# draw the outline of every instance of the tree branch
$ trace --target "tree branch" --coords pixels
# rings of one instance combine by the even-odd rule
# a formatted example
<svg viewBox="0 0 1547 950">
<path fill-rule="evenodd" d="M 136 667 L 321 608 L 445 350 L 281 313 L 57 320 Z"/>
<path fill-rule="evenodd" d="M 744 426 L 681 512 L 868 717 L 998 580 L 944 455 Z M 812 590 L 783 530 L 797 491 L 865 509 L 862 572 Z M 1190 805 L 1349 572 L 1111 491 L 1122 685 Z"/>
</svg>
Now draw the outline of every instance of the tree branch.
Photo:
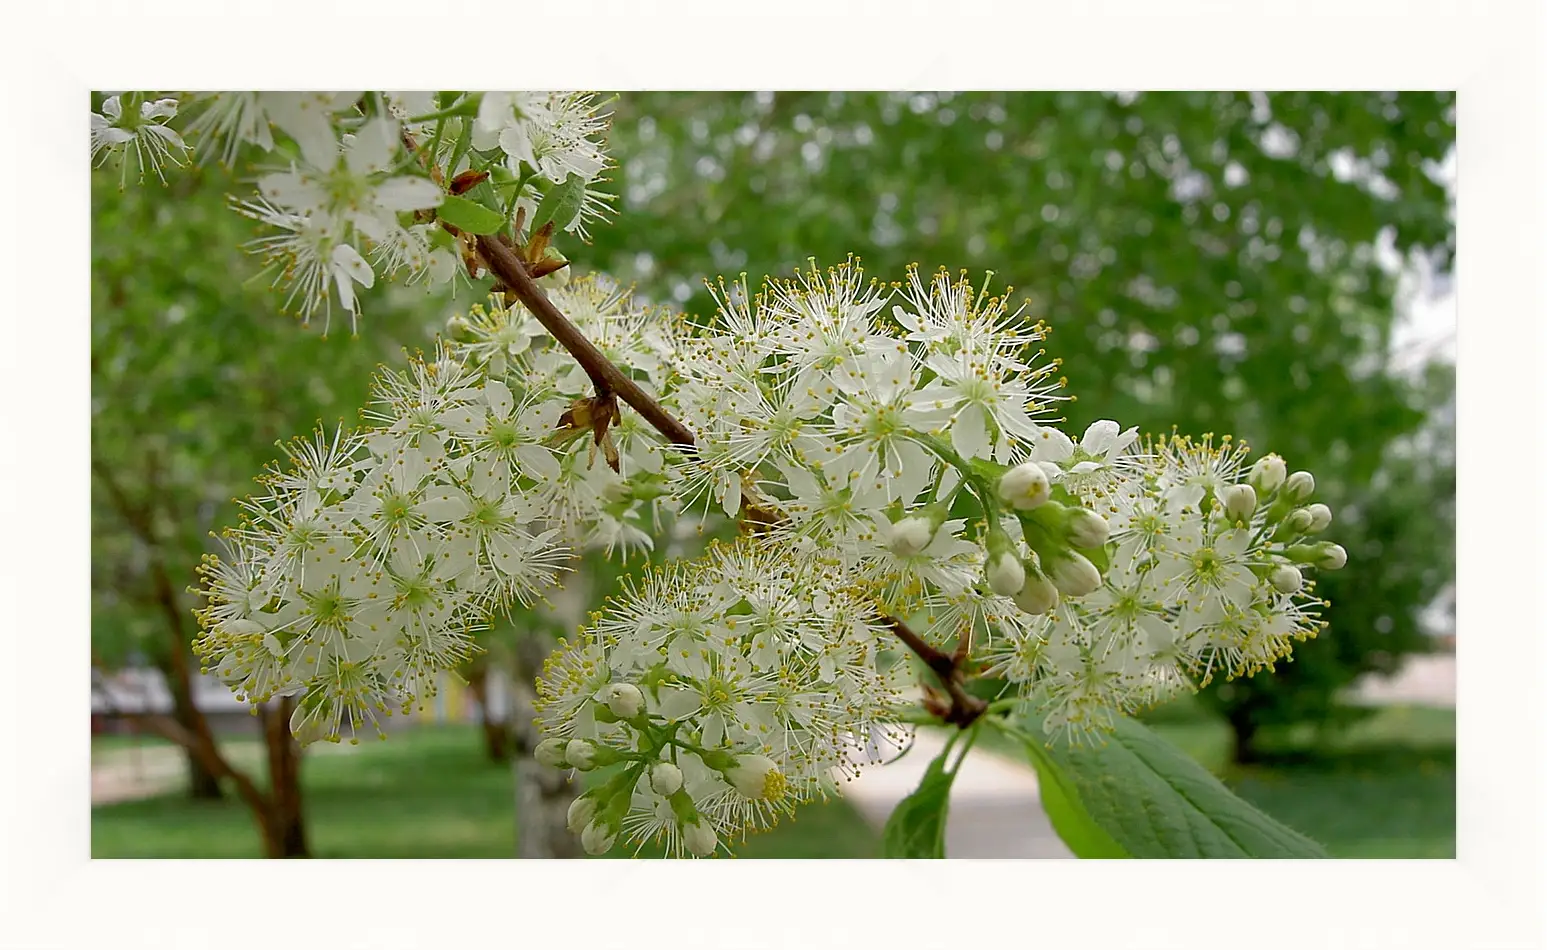
<svg viewBox="0 0 1547 950">
<path fill-rule="evenodd" d="M 493 236 L 477 236 L 477 250 L 491 270 L 534 315 L 556 341 L 570 353 L 587 373 L 600 396 L 615 394 L 641 414 L 652 426 L 670 441 L 679 445 L 692 446 L 696 443 L 692 432 L 614 365 L 552 303 L 527 272 L 525 266 L 515 252 Z"/>
<path fill-rule="evenodd" d="M 966 728 L 987 711 L 987 702 L 966 692 L 963 665 L 966 657 L 964 651 L 947 654 L 931 646 L 909 628 L 905 622 L 895 617 L 886 616 L 881 619 L 890 627 L 895 635 L 927 665 L 944 686 L 950 701 L 948 705 L 926 698 L 926 708 L 947 723 Z"/>
</svg>

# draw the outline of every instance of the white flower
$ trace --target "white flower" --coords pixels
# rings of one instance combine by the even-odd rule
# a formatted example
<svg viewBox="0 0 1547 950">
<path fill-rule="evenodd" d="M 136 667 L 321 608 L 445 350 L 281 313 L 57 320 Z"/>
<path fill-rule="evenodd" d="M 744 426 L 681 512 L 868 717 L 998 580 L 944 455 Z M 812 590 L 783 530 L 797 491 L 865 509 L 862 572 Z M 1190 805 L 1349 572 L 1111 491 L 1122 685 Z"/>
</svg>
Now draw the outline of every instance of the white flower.
<svg viewBox="0 0 1547 950">
<path fill-rule="evenodd" d="M 179 134 L 167 124 L 178 112 L 178 100 L 167 98 L 154 100 L 138 99 L 138 105 L 125 109 L 122 97 L 115 95 L 104 99 L 101 113 L 92 113 L 90 135 L 91 157 L 99 165 L 114 154 L 123 158 L 123 176 L 127 176 L 130 160 L 134 161 L 140 181 L 149 170 L 164 184 L 165 180 L 163 167 L 168 164 L 180 166 L 189 149 Z"/>
</svg>

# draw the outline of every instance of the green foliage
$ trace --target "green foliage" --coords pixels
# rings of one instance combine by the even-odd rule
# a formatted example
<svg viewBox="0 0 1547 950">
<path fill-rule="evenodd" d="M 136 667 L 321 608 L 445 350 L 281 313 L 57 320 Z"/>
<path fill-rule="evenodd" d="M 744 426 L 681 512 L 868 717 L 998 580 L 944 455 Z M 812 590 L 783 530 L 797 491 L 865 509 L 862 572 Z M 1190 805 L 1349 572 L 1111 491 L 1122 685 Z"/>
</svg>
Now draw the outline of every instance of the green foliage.
<svg viewBox="0 0 1547 950">
<path fill-rule="evenodd" d="M 785 93 L 634 93 L 619 99 L 612 135 L 620 204 L 614 226 L 595 229 L 593 248 L 579 262 L 639 283 L 641 291 L 703 315 L 712 309 L 699 280 L 722 273 L 781 274 L 813 257 L 825 264 L 857 251 L 870 273 L 896 280 L 910 261 L 995 270 L 994 288 L 1014 285 L 1030 316 L 1052 324 L 1048 353 L 1062 359 L 1077 401 L 1064 406 L 1072 432 L 1105 417 L 1154 432 L 1227 433 L 1316 473 L 1319 499 L 1338 513 L 1329 536 L 1349 551 L 1350 565 L 1322 582 L 1331 630 L 1296 650 L 1296 662 L 1211 694 L 1223 710 L 1268 721 L 1326 717 L 1335 692 L 1369 667 L 1388 665 L 1423 642 L 1415 619 L 1453 574 L 1453 464 L 1444 455 L 1404 459 L 1393 447 L 1421 432 L 1431 411 L 1446 401 L 1445 381 L 1404 377 L 1389 368 L 1395 282 L 1372 248 L 1383 240 L 1400 256 L 1425 255 L 1443 272 L 1454 255 L 1454 225 L 1447 194 L 1429 172 L 1455 145 L 1454 95 L 1447 93 L 922 93 Z M 1378 169 L 1382 182 L 1340 171 Z"/>
<path fill-rule="evenodd" d="M 883 830 L 884 855 L 889 858 L 945 858 L 944 840 L 948 816 L 950 792 L 957 770 L 946 766 L 953 749 L 948 744 L 929 765 L 917 788 L 894 807 Z"/>
<path fill-rule="evenodd" d="M 1327 856 L 1320 846 L 1246 803 L 1184 753 L 1131 718 L 1120 717 L 1114 734 L 1102 745 L 1075 746 L 1060 743 L 1044 748 L 1029 738 L 1025 748 L 1036 765 L 1049 817 L 1067 845 L 1080 857 L 1201 858 L 1306 858 Z"/>
<path fill-rule="evenodd" d="M 553 222 L 556 230 L 562 230 L 575 220 L 582 208 L 586 191 L 586 183 L 580 176 L 571 174 L 564 182 L 557 184 L 545 194 L 534 212 L 529 226 L 533 234 L 549 222 Z"/>
<path fill-rule="evenodd" d="M 505 216 L 498 211 L 488 208 L 470 199 L 453 195 L 446 195 L 437 209 L 438 216 L 444 221 L 463 231 L 478 235 L 485 235 L 497 233 L 506 223 Z"/>
<path fill-rule="evenodd" d="M 358 340 L 344 333 L 321 339 L 321 325 L 305 329 L 278 313 L 282 299 L 269 288 L 256 259 L 241 246 L 253 236 L 249 222 L 227 207 L 227 193 L 242 193 L 243 185 L 216 172 L 194 168 L 181 171 L 167 188 L 149 185 L 121 189 L 108 169 L 92 176 L 92 547 L 93 647 L 98 662 L 116 666 L 134 650 L 154 658 L 167 655 L 169 620 L 177 616 L 183 638 L 195 634 L 186 588 L 195 584 L 199 555 L 213 548 L 208 533 L 237 520 L 233 496 L 249 494 L 265 464 L 283 457 L 275 442 L 308 434 L 316 425 L 355 424 L 376 366 L 400 361 L 402 344 L 426 344 L 446 311 L 422 292 L 377 290 L 365 298 L 371 321 Z M 157 571 L 164 571 L 167 584 L 158 591 Z M 174 610 L 161 602 L 169 587 Z"/>
</svg>

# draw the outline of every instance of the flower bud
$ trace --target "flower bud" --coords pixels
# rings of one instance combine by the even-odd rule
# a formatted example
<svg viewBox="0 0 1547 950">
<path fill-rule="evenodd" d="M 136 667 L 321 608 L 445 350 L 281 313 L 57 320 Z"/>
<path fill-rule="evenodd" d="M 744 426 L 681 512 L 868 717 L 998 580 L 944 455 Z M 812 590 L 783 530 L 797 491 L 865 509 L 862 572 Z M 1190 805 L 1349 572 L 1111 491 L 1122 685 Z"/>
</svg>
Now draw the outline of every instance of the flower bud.
<svg viewBox="0 0 1547 950">
<path fill-rule="evenodd" d="M 1297 501 L 1307 499 L 1315 490 L 1315 481 L 1313 475 L 1305 471 L 1298 471 L 1289 476 L 1284 485 L 1285 494 Z"/>
<path fill-rule="evenodd" d="M 1275 454 L 1270 454 L 1259 459 L 1254 465 L 1250 474 L 1250 482 L 1260 495 L 1270 495 L 1284 483 L 1287 473 L 1287 467 L 1283 459 Z"/>
<path fill-rule="evenodd" d="M 640 689 L 632 684 L 619 682 L 610 684 L 602 690 L 602 698 L 612 713 L 620 719 L 632 719 L 644 709 L 644 696 Z"/>
<path fill-rule="evenodd" d="M 659 762 L 650 769 L 649 780 L 651 788 L 660 795 L 669 797 L 678 791 L 683 785 L 683 776 L 681 770 L 675 765 L 668 762 Z"/>
<path fill-rule="evenodd" d="M 581 771 L 588 771 L 596 766 L 598 747 L 593 743 L 583 739 L 576 738 L 569 741 L 564 749 L 564 757 L 571 766 Z"/>
<path fill-rule="evenodd" d="M 599 822 L 593 822 L 586 826 L 581 835 L 581 842 L 584 849 L 590 855 L 600 855 L 606 853 L 613 845 L 616 837 L 616 833 L 611 826 L 605 825 Z"/>
<path fill-rule="evenodd" d="M 1031 510 L 1045 503 L 1050 496 L 1051 485 L 1046 474 L 1040 466 L 1033 462 L 1027 462 L 1016 466 L 1005 473 L 998 483 L 998 492 L 1002 500 L 1018 510 Z"/>
<path fill-rule="evenodd" d="M 1058 590 L 1047 577 L 1037 572 L 1028 572 L 1023 588 L 1012 596 L 1018 608 L 1030 614 L 1037 615 L 1046 613 L 1054 609 L 1060 601 Z"/>
<path fill-rule="evenodd" d="M 1105 544 L 1110 534 L 1110 528 L 1105 518 L 1090 509 L 1082 508 L 1075 508 L 1070 511 L 1066 524 L 1067 538 L 1073 547 L 1085 549 L 1096 548 Z"/>
<path fill-rule="evenodd" d="M 1322 503 L 1316 503 L 1306 507 L 1313 518 L 1308 529 L 1308 533 L 1319 533 L 1325 530 L 1332 522 L 1333 515 L 1330 508 Z"/>
<path fill-rule="evenodd" d="M 762 755 L 739 756 L 733 765 L 721 773 L 726 781 L 747 798 L 755 800 L 775 800 L 782 797 L 787 787 L 787 781 L 774 761 Z"/>
<path fill-rule="evenodd" d="M 1026 571 L 1019 558 L 1009 551 L 1004 551 L 990 559 L 985 570 L 985 576 L 990 588 L 994 593 L 1005 596 L 1013 596 L 1021 591 L 1026 582 Z"/>
<path fill-rule="evenodd" d="M 542 765 L 558 768 L 566 768 L 569 764 L 565 758 L 566 740 L 559 738 L 549 738 L 541 741 L 536 745 L 533 751 L 534 758 Z"/>
<path fill-rule="evenodd" d="M 1092 592 L 1101 586 L 1102 580 L 1100 572 L 1090 561 L 1080 554 L 1072 552 L 1053 563 L 1049 576 L 1054 586 L 1064 595 L 1071 597 L 1080 597 Z"/>
<path fill-rule="evenodd" d="M 1291 565 L 1285 564 L 1277 567 L 1270 574 L 1268 579 L 1271 585 L 1281 593 L 1290 594 L 1298 592 L 1303 587 L 1303 577 L 1299 570 Z"/>
<path fill-rule="evenodd" d="M 1319 556 L 1315 563 L 1318 568 L 1329 570 L 1339 570 L 1347 564 L 1347 552 L 1342 546 L 1332 543 L 1323 543 L 1319 548 Z"/>
<path fill-rule="evenodd" d="M 597 799 L 590 795 L 582 795 L 574 800 L 567 810 L 566 821 L 567 828 L 573 833 L 579 834 L 589 825 L 599 809 Z"/>
<path fill-rule="evenodd" d="M 681 824 L 681 829 L 683 844 L 687 851 L 699 857 L 706 857 L 714 853 L 718 843 L 716 834 L 712 827 L 701 818 L 694 821 Z"/>
<path fill-rule="evenodd" d="M 1293 510 L 1284 522 L 1284 526 L 1290 531 L 1303 534 L 1310 530 L 1314 522 L 1314 515 L 1306 507 Z"/>
<path fill-rule="evenodd" d="M 897 555 L 907 557 L 919 554 L 930 544 L 933 539 L 936 527 L 929 518 L 917 515 L 912 515 L 902 519 L 894 525 L 888 543 L 889 549 Z"/>
<path fill-rule="evenodd" d="M 1220 494 L 1228 518 L 1233 522 L 1248 521 L 1257 508 L 1257 493 L 1250 484 L 1237 484 L 1225 487 Z"/>
</svg>

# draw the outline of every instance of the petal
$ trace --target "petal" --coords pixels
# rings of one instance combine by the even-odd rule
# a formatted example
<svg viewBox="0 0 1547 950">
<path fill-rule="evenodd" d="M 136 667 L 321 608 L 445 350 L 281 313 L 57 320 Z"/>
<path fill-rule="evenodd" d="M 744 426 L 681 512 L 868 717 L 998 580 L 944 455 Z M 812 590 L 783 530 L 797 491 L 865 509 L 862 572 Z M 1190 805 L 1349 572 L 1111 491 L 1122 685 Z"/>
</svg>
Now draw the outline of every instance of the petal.
<svg viewBox="0 0 1547 950">
<path fill-rule="evenodd" d="M 1091 424 L 1084 433 L 1080 445 L 1085 452 L 1092 455 L 1099 455 L 1105 453 L 1119 435 L 1120 428 L 1116 422 L 1109 420 L 1101 420 Z"/>
<path fill-rule="evenodd" d="M 346 276 L 356 282 L 368 288 L 372 287 L 374 282 L 374 274 L 369 264 L 352 245 L 342 244 L 334 249 L 331 256 L 334 267 L 335 276 L 339 279 L 342 287 L 342 278 Z"/>
<path fill-rule="evenodd" d="M 495 417 L 502 420 L 508 419 L 514 404 L 514 399 L 508 386 L 502 381 L 493 378 L 486 380 L 483 388 L 486 400 L 493 411 Z"/>
<path fill-rule="evenodd" d="M 1036 461 L 1057 462 L 1066 459 L 1071 455 L 1074 447 L 1072 440 L 1060 430 L 1050 427 L 1042 427 L 1033 448 L 1032 456 Z"/>
<path fill-rule="evenodd" d="M 428 179 L 409 176 L 399 176 L 386 181 L 377 187 L 374 193 L 376 203 L 382 207 L 395 212 L 417 210 L 436 207 L 442 203 L 443 194 L 438 186 Z"/>
<path fill-rule="evenodd" d="M 365 175 L 384 171 L 390 167 L 399 146 L 397 122 L 389 119 L 377 117 L 368 121 L 355 135 L 345 156 L 348 168 L 357 175 Z"/>
<path fill-rule="evenodd" d="M 669 720 L 679 720 L 700 709 L 701 701 L 697 691 L 676 686 L 663 686 L 660 690 L 661 699 L 657 713 Z"/>
<path fill-rule="evenodd" d="M 141 104 L 141 115 L 143 119 L 171 118 L 176 116 L 178 105 L 176 98 L 165 98 L 153 101 L 146 101 Z"/>
<path fill-rule="evenodd" d="M 951 428 L 952 443 L 956 450 L 968 459 L 986 457 L 991 446 L 984 413 L 980 404 L 972 403 L 963 408 L 958 414 Z"/>
<path fill-rule="evenodd" d="M 533 156 L 532 145 L 524 122 L 515 122 L 505 127 L 501 132 L 498 139 L 500 147 L 513 159 L 524 162 L 535 167 L 536 162 Z"/>
</svg>

